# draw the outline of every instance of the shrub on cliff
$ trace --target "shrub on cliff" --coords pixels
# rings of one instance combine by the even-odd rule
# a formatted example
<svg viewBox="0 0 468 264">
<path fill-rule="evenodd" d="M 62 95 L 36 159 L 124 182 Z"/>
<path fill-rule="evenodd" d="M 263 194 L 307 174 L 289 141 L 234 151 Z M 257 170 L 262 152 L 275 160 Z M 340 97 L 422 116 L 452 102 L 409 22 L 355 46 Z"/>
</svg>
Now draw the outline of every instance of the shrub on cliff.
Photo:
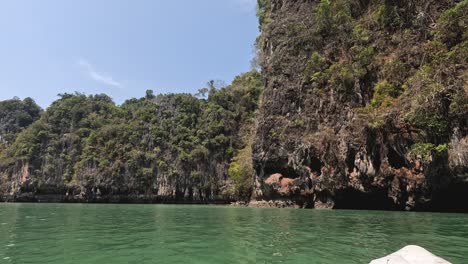
<svg viewBox="0 0 468 264">
<path fill-rule="evenodd" d="M 235 185 L 235 191 L 234 195 L 240 199 L 245 200 L 249 200 L 250 196 L 252 192 L 254 180 L 254 172 L 252 160 L 252 150 L 251 139 L 250 143 L 246 145 L 246 147 L 242 149 L 235 155 L 230 164 L 228 172 L 229 178 Z"/>
</svg>

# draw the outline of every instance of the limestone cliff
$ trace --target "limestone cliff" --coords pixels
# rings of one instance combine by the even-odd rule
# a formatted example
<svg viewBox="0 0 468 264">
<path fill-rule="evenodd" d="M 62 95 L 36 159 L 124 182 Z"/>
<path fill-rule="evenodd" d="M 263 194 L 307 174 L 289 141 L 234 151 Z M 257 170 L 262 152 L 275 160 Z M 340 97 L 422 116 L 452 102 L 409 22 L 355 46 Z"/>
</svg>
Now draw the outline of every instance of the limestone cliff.
<svg viewBox="0 0 468 264">
<path fill-rule="evenodd" d="M 468 188 L 467 87 L 468 29 L 468 1 L 445 0 L 441 1 L 381 1 L 363 0 L 359 1 L 271 0 L 259 2 L 259 15 L 261 26 L 261 35 L 256 42 L 260 52 L 259 59 L 266 85 L 258 117 L 253 156 L 256 178 L 253 204 L 318 208 L 347 208 L 433 210 L 467 210 Z"/>
<path fill-rule="evenodd" d="M 237 172 L 248 172 L 243 161 L 243 170 L 227 170 L 244 160 L 243 154 L 250 144 L 253 116 L 262 87 L 262 80 L 258 71 L 251 71 L 235 78 L 231 85 L 218 88 L 213 81 L 196 96 L 189 94 L 175 94 L 155 95 L 149 90 L 144 98 L 128 100 L 118 107 L 107 95 L 64 94 L 43 112 L 39 119 L 26 127 L 22 127 L 10 136 L 11 140 L 0 145 L 0 200 L 13 201 L 98 202 L 163 202 L 198 203 L 225 203 L 236 200 L 246 200 L 251 191 L 251 176 L 247 178 Z M 16 108 L 8 107 L 1 116 L 12 117 L 0 119 L 0 127 L 15 123 L 24 115 L 16 114 Z M 0 139 L 5 137 L 6 130 L 0 130 Z M 3 101 L 0 105 L 11 104 L 7 101 Z"/>
</svg>

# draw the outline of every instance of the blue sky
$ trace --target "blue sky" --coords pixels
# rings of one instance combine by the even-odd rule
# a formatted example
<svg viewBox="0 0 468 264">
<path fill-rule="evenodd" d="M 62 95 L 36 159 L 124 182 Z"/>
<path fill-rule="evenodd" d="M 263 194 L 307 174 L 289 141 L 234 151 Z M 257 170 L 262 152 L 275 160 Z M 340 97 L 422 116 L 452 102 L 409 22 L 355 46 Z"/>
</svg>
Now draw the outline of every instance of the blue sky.
<svg viewBox="0 0 468 264">
<path fill-rule="evenodd" d="M 153 89 L 155 93 L 182 92 L 194 93 L 211 79 L 222 80 L 228 83 L 237 75 L 250 69 L 250 61 L 253 56 L 253 45 L 258 32 L 258 26 L 255 14 L 255 0 L 32 0 L 0 0 L 0 101 L 17 96 L 21 98 L 30 96 L 44 108 L 56 99 L 56 94 L 66 92 L 107 93 L 119 104 L 132 97 L 142 97 L 147 89 Z"/>
</svg>

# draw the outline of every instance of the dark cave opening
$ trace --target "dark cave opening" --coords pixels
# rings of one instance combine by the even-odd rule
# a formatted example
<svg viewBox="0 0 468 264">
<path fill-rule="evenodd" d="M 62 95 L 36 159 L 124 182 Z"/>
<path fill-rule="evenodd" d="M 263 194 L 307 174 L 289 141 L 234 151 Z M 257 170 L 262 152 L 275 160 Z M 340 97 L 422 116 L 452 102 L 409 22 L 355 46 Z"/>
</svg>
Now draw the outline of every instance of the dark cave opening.
<svg viewBox="0 0 468 264">
<path fill-rule="evenodd" d="M 309 168 L 312 170 L 310 171 L 314 173 L 318 176 L 319 176 L 323 173 L 321 171 L 322 169 L 322 162 L 318 159 L 314 157 L 311 157 L 310 160 Z"/>
<path fill-rule="evenodd" d="M 375 150 L 371 152 L 371 160 L 373 165 L 377 172 L 380 170 L 381 162 L 382 164 L 380 153 L 381 152 L 376 149 L 373 149 Z"/>
<path fill-rule="evenodd" d="M 346 157 L 345 161 L 348 171 L 348 173 L 350 173 L 354 170 L 355 164 L 355 162 L 356 150 L 352 149 L 349 149 L 349 150 Z"/>
<path fill-rule="evenodd" d="M 388 161 L 391 167 L 398 169 L 406 166 L 406 160 L 404 156 L 400 154 L 391 147 L 388 147 L 388 151 L 387 155 Z"/>
<path fill-rule="evenodd" d="M 297 171 L 292 167 L 288 164 L 287 159 L 278 159 L 280 160 L 276 160 L 276 162 L 270 162 L 265 166 L 264 170 L 264 174 L 267 176 L 277 173 L 281 174 L 284 177 L 294 179 L 299 177 L 299 175 Z"/>
<path fill-rule="evenodd" d="M 420 210 L 425 211 L 455 212 L 468 213 L 468 182 L 454 182 L 442 190 L 435 192 L 432 198 L 432 202 L 425 205 L 426 206 L 421 206 Z"/>
<path fill-rule="evenodd" d="M 322 168 L 323 164 L 321 160 L 314 155 L 315 152 L 312 150 L 307 149 L 305 153 L 305 160 L 303 161 L 303 165 L 309 168 L 311 172 L 318 176 L 320 176 L 322 173 Z"/>
<path fill-rule="evenodd" d="M 334 199 L 335 199 L 335 204 L 334 209 L 353 209 L 376 210 L 402 210 L 393 201 L 392 199 L 388 197 L 386 191 L 382 190 L 377 190 L 366 193 L 350 188 L 345 189 L 336 191 Z"/>
</svg>

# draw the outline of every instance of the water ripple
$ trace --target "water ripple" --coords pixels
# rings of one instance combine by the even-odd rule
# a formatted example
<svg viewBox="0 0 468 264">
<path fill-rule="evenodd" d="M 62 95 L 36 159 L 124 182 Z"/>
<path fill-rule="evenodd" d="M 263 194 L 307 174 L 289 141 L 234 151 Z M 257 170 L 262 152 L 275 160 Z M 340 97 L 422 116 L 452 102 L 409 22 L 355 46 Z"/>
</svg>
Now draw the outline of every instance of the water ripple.
<svg viewBox="0 0 468 264">
<path fill-rule="evenodd" d="M 0 238 L 10 238 L 5 247 L 0 247 L 0 256 L 15 256 L 15 263 L 49 263 L 53 264 L 88 263 L 289 263 L 368 263 L 371 259 L 385 255 L 408 244 L 419 244 L 455 263 L 464 263 L 464 259 L 468 254 L 468 215 L 390 212 L 256 209 L 206 206 L 128 205 L 49 204 L 2 204 L 0 210 Z"/>
</svg>

